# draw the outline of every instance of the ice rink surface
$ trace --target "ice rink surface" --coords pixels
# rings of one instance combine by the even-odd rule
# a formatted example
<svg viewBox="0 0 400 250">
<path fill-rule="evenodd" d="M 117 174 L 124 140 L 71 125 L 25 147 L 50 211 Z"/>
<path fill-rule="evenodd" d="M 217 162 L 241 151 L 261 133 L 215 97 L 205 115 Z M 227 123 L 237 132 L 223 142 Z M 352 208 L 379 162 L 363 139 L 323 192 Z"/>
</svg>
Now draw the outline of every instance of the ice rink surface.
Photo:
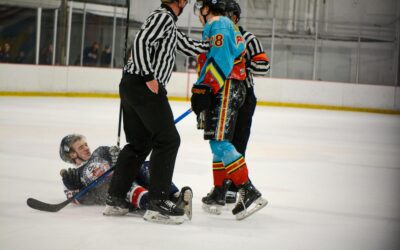
<svg viewBox="0 0 400 250">
<path fill-rule="evenodd" d="M 80 133 L 86 135 L 92 150 L 101 145 L 115 145 L 117 138 L 119 99 L 20 97 L 0 97 L 0 250 L 55 249 L 97 249 L 154 249 L 183 250 L 202 249 L 301 250 L 396 250 L 400 248 L 400 116 L 364 113 L 266 107 L 257 106 L 247 157 L 251 180 L 269 202 L 267 207 L 243 221 L 236 221 L 227 208 L 221 216 L 212 216 L 202 211 L 200 199 L 210 190 L 212 184 L 211 153 L 207 142 L 202 140 L 202 134 L 196 127 L 193 113 L 177 124 L 182 140 L 174 175 L 174 182 L 179 186 L 190 185 L 194 192 L 194 209 L 193 220 L 182 225 L 163 225 L 146 222 L 141 218 L 128 216 L 118 218 L 102 216 L 103 206 L 86 207 L 71 205 L 56 213 L 49 213 L 33 210 L 26 205 L 26 198 L 31 197 L 47 202 L 58 203 L 65 200 L 59 170 L 69 166 L 60 160 L 58 153 L 59 142 L 67 133 Z M 176 117 L 189 108 L 189 102 L 170 102 Z"/>
</svg>

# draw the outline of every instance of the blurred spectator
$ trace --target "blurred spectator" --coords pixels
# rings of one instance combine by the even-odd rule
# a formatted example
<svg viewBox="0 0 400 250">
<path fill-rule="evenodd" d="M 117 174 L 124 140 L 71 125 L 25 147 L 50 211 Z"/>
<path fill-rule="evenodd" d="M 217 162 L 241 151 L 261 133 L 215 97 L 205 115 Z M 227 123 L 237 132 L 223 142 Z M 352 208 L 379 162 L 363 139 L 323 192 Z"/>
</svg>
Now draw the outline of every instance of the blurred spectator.
<svg viewBox="0 0 400 250">
<path fill-rule="evenodd" d="M 10 62 L 12 61 L 11 52 L 11 47 L 9 43 L 5 43 L 4 46 L 4 50 L 2 51 L 0 61 L 3 62 Z"/>
<path fill-rule="evenodd" d="M 96 66 L 98 62 L 98 55 L 99 45 L 96 41 L 90 46 L 85 48 L 83 54 L 83 65 L 86 66 Z"/>
<path fill-rule="evenodd" d="M 25 52 L 21 50 L 18 55 L 15 59 L 15 62 L 18 63 L 26 63 L 26 57 Z"/>
<path fill-rule="evenodd" d="M 50 65 L 52 64 L 53 50 L 53 46 L 54 45 L 50 44 L 48 46 L 43 48 L 40 54 L 39 63 L 41 64 Z"/>
<path fill-rule="evenodd" d="M 103 51 L 102 50 L 101 59 L 100 65 L 103 67 L 110 67 L 111 63 L 111 49 L 109 45 L 106 45 Z"/>
</svg>

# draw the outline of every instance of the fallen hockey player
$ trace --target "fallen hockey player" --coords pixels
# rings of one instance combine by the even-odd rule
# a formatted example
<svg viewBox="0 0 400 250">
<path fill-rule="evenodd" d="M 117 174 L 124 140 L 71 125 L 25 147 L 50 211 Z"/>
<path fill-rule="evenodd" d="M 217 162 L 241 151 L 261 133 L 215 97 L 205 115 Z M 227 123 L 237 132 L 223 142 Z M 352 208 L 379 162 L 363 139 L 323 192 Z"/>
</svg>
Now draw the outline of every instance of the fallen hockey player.
<svg viewBox="0 0 400 250">
<path fill-rule="evenodd" d="M 64 137 L 61 142 L 59 152 L 61 159 L 65 162 L 72 164 L 73 168 L 63 169 L 60 172 L 64 186 L 64 191 L 68 199 L 80 191 L 80 190 L 103 174 L 115 164 L 120 150 L 117 146 L 107 147 L 109 146 L 100 146 L 92 153 L 84 136 L 77 134 L 71 134 Z M 146 161 L 141 167 L 138 178 L 133 182 L 129 191 L 126 195 L 126 200 L 130 205 L 130 210 L 137 212 L 145 212 L 149 202 L 147 189 L 149 185 L 149 165 Z M 184 209 L 186 216 L 190 220 L 192 216 L 192 191 L 190 187 L 183 187 L 180 192 L 173 182 L 170 187 L 170 199 L 176 203 L 176 205 Z M 105 181 L 99 184 L 80 199 L 73 201 L 77 204 L 88 205 L 105 205 L 110 178 L 107 178 Z"/>
</svg>

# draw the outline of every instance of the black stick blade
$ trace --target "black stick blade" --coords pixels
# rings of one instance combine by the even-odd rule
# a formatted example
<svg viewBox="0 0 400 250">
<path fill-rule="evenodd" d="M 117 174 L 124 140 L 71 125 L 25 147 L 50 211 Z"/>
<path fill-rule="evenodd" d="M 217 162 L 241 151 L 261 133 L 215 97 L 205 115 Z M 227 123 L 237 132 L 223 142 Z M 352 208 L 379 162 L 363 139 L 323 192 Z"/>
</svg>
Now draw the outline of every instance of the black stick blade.
<svg viewBox="0 0 400 250">
<path fill-rule="evenodd" d="M 72 201 L 69 199 L 61 203 L 57 204 L 51 204 L 40 201 L 33 198 L 28 198 L 27 201 L 27 205 L 32 208 L 37 210 L 49 212 L 57 212 L 66 206 Z"/>
</svg>

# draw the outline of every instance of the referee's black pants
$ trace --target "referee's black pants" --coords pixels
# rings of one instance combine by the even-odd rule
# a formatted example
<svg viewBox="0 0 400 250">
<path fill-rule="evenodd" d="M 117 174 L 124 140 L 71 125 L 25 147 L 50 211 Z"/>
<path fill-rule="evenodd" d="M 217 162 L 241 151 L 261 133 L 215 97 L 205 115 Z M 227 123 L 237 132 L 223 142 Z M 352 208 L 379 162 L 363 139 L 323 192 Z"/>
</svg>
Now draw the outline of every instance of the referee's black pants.
<svg viewBox="0 0 400 250">
<path fill-rule="evenodd" d="M 257 100 L 254 91 L 254 87 L 249 87 L 251 88 L 246 88 L 246 94 L 245 99 L 243 104 L 239 109 L 237 117 L 235 130 L 233 138 L 231 142 L 235 146 L 236 150 L 240 153 L 245 157 L 245 155 L 250 135 L 251 132 L 252 120 L 256 108 Z M 229 186 L 229 191 L 237 192 L 239 190 L 233 185 Z"/>
<path fill-rule="evenodd" d="M 257 100 L 254 91 L 254 87 L 249 87 L 251 88 L 246 88 L 246 96 L 243 104 L 240 108 L 238 112 L 235 129 L 234 136 L 232 140 L 232 144 L 233 144 L 238 152 L 245 156 L 246 151 L 251 131 L 252 122 L 252 118 L 254 114 L 256 106 Z"/>
<path fill-rule="evenodd" d="M 124 74 L 119 88 L 123 113 L 123 121 L 127 144 L 121 151 L 117 161 L 115 170 L 109 188 L 109 195 L 124 198 L 138 174 L 141 166 L 150 152 L 150 176 L 149 199 L 152 200 L 168 199 L 174 168 L 176 157 L 180 143 L 180 137 L 174 123 L 173 114 L 166 95 L 166 89 L 160 84 L 158 94 L 155 94 L 149 90 L 144 79 L 140 76 L 129 74 Z"/>
</svg>

